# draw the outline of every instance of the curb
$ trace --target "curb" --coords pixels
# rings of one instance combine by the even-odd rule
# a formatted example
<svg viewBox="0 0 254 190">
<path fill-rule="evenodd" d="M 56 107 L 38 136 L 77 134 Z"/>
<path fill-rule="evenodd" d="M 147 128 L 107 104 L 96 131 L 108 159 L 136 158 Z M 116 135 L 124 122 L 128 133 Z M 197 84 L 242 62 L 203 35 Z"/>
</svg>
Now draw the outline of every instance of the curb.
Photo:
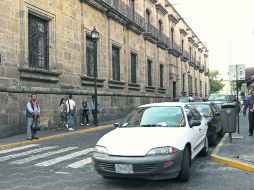
<svg viewBox="0 0 254 190">
<path fill-rule="evenodd" d="M 71 136 L 81 134 L 97 131 L 104 129 L 113 128 L 113 125 L 105 125 L 103 126 L 102 126 L 86 129 L 79 130 L 66 133 L 64 133 L 48 136 L 42 137 L 38 139 L 28 140 L 30 141 L 26 140 L 22 141 L 8 144 L 2 145 L 0 145 L 0 150 L 3 149 L 4 149 L 17 146 L 24 145 L 45 141 L 52 139 L 54 139 L 58 138 Z"/>
<path fill-rule="evenodd" d="M 218 156 L 217 154 L 227 138 L 228 134 L 226 134 L 222 139 L 218 145 L 217 145 L 215 149 L 212 153 L 211 156 L 211 160 L 218 163 L 232 167 L 247 171 L 252 172 L 254 172 L 254 166 L 246 164 L 230 158 Z"/>
</svg>

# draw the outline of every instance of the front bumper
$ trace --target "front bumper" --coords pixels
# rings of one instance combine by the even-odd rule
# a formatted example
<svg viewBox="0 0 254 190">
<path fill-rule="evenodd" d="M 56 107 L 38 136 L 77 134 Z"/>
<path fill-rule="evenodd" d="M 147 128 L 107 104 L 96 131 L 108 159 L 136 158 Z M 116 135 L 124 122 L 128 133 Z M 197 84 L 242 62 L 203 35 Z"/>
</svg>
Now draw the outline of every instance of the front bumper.
<svg viewBox="0 0 254 190">
<path fill-rule="evenodd" d="M 138 157 L 134 157 L 112 156 L 108 155 L 94 152 L 92 158 L 94 164 L 94 168 L 100 175 L 108 177 L 114 177 L 133 178 L 156 179 L 162 179 L 173 178 L 177 177 L 181 168 L 182 159 L 183 155 L 183 151 L 179 151 L 171 154 L 163 155 L 150 156 Z M 115 164 L 131 164 L 133 169 L 132 173 L 120 173 L 116 172 Z"/>
</svg>

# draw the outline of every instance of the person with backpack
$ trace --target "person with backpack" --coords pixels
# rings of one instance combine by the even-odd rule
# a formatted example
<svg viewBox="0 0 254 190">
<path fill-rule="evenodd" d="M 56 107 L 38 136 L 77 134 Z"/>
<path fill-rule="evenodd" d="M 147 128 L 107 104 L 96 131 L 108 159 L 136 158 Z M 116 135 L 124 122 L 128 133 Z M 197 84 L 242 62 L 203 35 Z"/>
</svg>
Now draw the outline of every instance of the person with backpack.
<svg viewBox="0 0 254 190">
<path fill-rule="evenodd" d="M 38 129 L 39 131 L 38 123 L 38 119 L 40 115 L 40 109 L 39 104 L 38 102 L 35 94 L 32 94 L 30 100 L 27 102 L 26 107 L 27 126 L 27 140 L 38 139 L 38 137 L 36 136 Z"/>
<path fill-rule="evenodd" d="M 75 102 L 72 98 L 72 96 L 70 93 L 69 98 L 66 102 L 67 112 L 67 123 L 68 127 L 67 125 L 68 130 L 74 130 L 73 126 L 74 124 L 74 120 L 75 106 Z"/>
<path fill-rule="evenodd" d="M 89 105 L 87 101 L 87 98 L 84 98 L 81 104 L 81 112 L 82 110 L 81 117 L 81 121 L 80 125 L 82 126 L 84 125 L 84 121 L 86 118 L 86 125 L 89 125 Z"/>
</svg>

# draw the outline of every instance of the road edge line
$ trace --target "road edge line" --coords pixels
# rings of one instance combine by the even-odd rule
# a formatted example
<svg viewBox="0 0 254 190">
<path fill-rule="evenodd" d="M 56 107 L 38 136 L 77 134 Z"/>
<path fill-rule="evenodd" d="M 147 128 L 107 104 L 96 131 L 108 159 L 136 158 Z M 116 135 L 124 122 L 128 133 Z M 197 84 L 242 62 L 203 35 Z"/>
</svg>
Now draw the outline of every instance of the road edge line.
<svg viewBox="0 0 254 190">
<path fill-rule="evenodd" d="M 86 129 L 78 130 L 66 133 L 62 133 L 48 136 L 42 137 L 38 139 L 34 139 L 29 141 L 27 140 L 17 142 L 13 143 L 6 144 L 2 145 L 0 145 L 0 150 L 3 149 L 9 148 L 17 146 L 30 144 L 40 142 L 49 140 L 59 138 L 71 136 L 79 134 L 82 134 L 97 131 L 104 129 L 111 128 L 115 127 L 112 125 L 105 125 L 103 126 L 95 127 Z"/>
</svg>

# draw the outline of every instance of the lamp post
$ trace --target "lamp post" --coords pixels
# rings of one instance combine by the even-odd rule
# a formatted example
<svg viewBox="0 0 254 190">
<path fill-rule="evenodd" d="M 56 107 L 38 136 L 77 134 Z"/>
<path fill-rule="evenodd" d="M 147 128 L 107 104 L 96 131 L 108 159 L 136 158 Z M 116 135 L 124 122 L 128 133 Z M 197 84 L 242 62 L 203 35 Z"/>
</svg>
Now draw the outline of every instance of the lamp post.
<svg viewBox="0 0 254 190">
<path fill-rule="evenodd" d="M 91 32 L 91 36 L 93 40 L 94 50 L 94 100 L 95 98 L 94 103 L 95 107 L 94 114 L 94 125 L 97 125 L 98 124 L 97 113 L 97 40 L 99 39 L 99 35 L 98 30 L 97 32 L 95 25 L 93 29 Z"/>
</svg>

